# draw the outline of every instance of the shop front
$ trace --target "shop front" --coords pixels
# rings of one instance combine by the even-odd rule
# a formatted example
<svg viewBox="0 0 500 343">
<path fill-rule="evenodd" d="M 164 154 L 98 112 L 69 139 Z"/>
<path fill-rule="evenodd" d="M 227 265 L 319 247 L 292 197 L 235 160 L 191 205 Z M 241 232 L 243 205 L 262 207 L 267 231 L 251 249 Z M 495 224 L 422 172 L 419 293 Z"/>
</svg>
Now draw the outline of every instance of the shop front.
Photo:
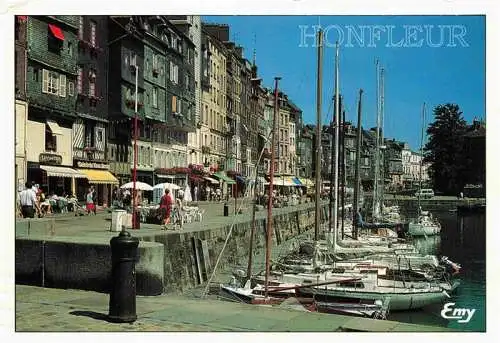
<svg viewBox="0 0 500 343">
<path fill-rule="evenodd" d="M 76 189 L 75 185 L 77 180 L 86 180 L 87 176 L 72 168 L 72 166 L 65 166 L 61 164 L 62 158 L 60 155 L 47 153 L 41 153 L 38 162 L 29 161 L 27 171 L 28 180 L 32 181 L 39 185 L 46 194 L 51 194 L 53 193 L 59 196 L 72 194 L 76 194 Z"/>
<path fill-rule="evenodd" d="M 78 160 L 74 164 L 78 171 L 87 176 L 87 180 L 80 180 L 77 183 L 77 190 L 78 198 L 84 198 L 87 191 L 90 186 L 94 186 L 97 193 L 97 203 L 99 206 L 108 207 L 111 202 L 112 192 L 114 187 L 119 185 L 118 179 L 109 172 L 110 165 L 103 162 L 93 162 Z"/>
</svg>

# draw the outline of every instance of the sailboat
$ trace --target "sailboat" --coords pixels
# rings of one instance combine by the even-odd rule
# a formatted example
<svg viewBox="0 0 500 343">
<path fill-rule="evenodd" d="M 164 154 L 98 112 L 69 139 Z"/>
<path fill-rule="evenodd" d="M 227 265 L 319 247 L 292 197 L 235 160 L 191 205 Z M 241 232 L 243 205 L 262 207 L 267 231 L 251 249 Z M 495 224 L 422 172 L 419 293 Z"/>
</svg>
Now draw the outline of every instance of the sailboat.
<svg viewBox="0 0 500 343">
<path fill-rule="evenodd" d="M 441 231 L 441 226 L 439 222 L 427 211 L 422 211 L 421 204 L 421 196 L 417 196 L 418 204 L 418 216 L 416 220 L 410 221 L 408 228 L 408 233 L 412 236 L 426 236 L 439 235 Z M 422 121 L 421 144 L 420 151 L 421 157 L 420 161 L 419 182 L 419 190 L 423 189 L 422 188 L 422 175 L 423 153 L 424 127 L 425 129 L 425 111 L 426 107 L 424 102 L 422 109 Z"/>
</svg>

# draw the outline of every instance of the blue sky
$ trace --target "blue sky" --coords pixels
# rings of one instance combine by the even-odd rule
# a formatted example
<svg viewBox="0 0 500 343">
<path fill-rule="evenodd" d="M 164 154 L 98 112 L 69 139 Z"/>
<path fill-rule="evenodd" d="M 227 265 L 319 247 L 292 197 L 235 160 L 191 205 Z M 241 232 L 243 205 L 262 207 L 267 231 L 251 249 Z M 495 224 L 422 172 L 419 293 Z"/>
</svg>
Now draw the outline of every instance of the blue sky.
<svg viewBox="0 0 500 343">
<path fill-rule="evenodd" d="M 409 142 L 411 149 L 420 149 L 421 110 L 423 101 L 427 103 L 427 123 L 432 121 L 432 110 L 436 105 L 451 102 L 459 105 L 467 121 L 471 122 L 474 117 L 486 118 L 485 107 L 485 19 L 481 16 L 204 16 L 202 21 L 229 24 L 231 39 L 244 47 L 245 57 L 250 61 L 255 47 L 257 66 L 266 86 L 272 87 L 274 76 L 281 76 L 280 86 L 303 111 L 304 123 L 316 123 L 316 79 L 317 49 L 313 47 L 314 39 L 303 35 L 314 32 L 312 26 L 320 24 L 328 33 L 323 60 L 323 121 L 331 120 L 333 109 L 330 103 L 333 95 L 335 40 L 341 41 L 340 58 L 340 90 L 344 97 L 347 120 L 357 122 L 357 100 L 359 89 L 363 88 L 363 127 L 376 126 L 376 79 L 375 62 L 377 58 L 385 71 L 385 113 L 384 122 L 385 136 Z M 374 25 L 384 26 L 378 39 L 370 39 L 377 30 Z M 357 40 L 353 33 L 360 35 L 362 30 L 365 35 L 363 41 Z M 455 38 L 450 45 L 451 30 Z"/>
</svg>

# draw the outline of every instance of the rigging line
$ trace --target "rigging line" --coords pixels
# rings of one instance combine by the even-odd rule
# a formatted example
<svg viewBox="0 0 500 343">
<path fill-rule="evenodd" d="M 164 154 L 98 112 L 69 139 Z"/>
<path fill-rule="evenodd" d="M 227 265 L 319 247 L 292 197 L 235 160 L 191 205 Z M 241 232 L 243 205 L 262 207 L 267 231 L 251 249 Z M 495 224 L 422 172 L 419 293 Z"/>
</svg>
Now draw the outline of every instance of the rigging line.
<svg viewBox="0 0 500 343">
<path fill-rule="evenodd" d="M 209 286 L 212 281 L 214 277 L 221 259 L 226 247 L 231 236 L 238 216 L 234 214 L 230 229 L 217 260 L 212 273 L 208 281 L 207 282 L 207 286 L 204 291 L 202 297 L 206 297 L 208 293 Z M 257 161 L 257 165 L 259 165 L 266 147 L 264 146 L 261 150 L 259 158 Z M 239 213 L 243 206 L 245 202 L 241 201 L 238 209 L 235 213 Z M 266 141 L 268 141 L 273 133 L 272 129 L 266 138 Z M 247 190 L 245 193 L 250 192 L 250 186 Z M 255 172 L 257 175 L 257 168 Z M 252 204 L 253 206 L 253 201 Z"/>
</svg>

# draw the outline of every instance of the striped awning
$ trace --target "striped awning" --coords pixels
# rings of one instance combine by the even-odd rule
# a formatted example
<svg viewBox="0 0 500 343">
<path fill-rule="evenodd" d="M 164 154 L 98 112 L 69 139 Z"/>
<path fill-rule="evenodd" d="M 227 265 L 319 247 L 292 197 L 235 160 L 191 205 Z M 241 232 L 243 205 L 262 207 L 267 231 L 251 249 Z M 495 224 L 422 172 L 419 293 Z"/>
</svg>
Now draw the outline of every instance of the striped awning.
<svg viewBox="0 0 500 343">
<path fill-rule="evenodd" d="M 299 178 L 299 180 L 303 186 L 309 187 L 313 187 L 314 186 L 314 182 L 312 180 L 305 178 Z"/>
<path fill-rule="evenodd" d="M 105 170 L 82 169 L 81 169 L 78 170 L 83 174 L 87 175 L 90 184 L 119 184 L 119 182 L 109 171 Z"/>
<path fill-rule="evenodd" d="M 44 165 L 40 165 L 40 169 L 44 170 L 47 174 L 47 176 L 59 177 L 78 178 L 87 178 L 87 176 L 74 169 L 67 167 L 54 166 Z"/>
<path fill-rule="evenodd" d="M 212 183 L 213 184 L 219 184 L 219 181 L 214 179 L 210 177 L 204 177 L 204 179 Z"/>
</svg>

